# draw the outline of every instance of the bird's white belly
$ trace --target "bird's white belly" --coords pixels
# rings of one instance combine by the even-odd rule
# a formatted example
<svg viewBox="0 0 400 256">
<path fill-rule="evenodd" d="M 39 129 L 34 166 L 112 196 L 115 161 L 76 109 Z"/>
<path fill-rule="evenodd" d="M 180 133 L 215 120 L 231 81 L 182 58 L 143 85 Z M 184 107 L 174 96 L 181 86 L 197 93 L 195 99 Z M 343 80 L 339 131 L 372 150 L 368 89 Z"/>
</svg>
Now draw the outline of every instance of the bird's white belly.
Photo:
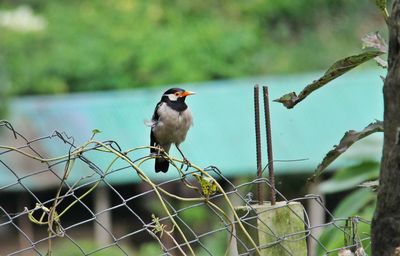
<svg viewBox="0 0 400 256">
<path fill-rule="evenodd" d="M 192 116 L 189 108 L 182 112 L 178 112 L 166 107 L 166 103 L 158 108 L 158 113 L 160 117 L 158 121 L 155 125 L 153 129 L 154 134 L 157 140 L 161 145 L 173 143 L 178 145 L 185 140 L 186 135 L 189 129 L 192 124 Z"/>
</svg>

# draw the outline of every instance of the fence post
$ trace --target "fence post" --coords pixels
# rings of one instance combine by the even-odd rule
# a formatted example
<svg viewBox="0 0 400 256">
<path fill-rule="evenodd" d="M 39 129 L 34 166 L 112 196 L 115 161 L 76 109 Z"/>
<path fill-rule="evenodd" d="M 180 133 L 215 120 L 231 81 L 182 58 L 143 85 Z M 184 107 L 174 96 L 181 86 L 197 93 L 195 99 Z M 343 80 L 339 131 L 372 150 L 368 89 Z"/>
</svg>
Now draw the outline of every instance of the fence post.
<svg viewBox="0 0 400 256">
<path fill-rule="evenodd" d="M 94 201 L 95 199 L 95 212 L 98 213 L 104 210 L 101 214 L 97 215 L 96 220 L 94 223 L 94 235 L 96 243 L 99 246 L 112 243 L 112 238 L 108 232 L 111 232 L 112 228 L 111 212 L 106 210 L 111 207 L 110 200 L 110 196 L 105 186 L 99 186 L 96 191 Z"/>
<path fill-rule="evenodd" d="M 271 205 L 270 202 L 266 202 L 262 205 L 256 204 L 249 206 L 236 207 L 236 212 L 242 219 L 243 224 L 253 239 L 259 247 L 262 255 L 286 256 L 288 255 L 307 256 L 307 247 L 306 240 L 307 234 L 304 228 L 304 209 L 301 203 L 297 202 L 278 202 L 274 205 Z M 240 240 L 246 242 L 243 244 L 237 241 L 237 246 L 239 254 L 245 253 L 252 249 L 250 242 L 245 237 L 240 228 L 236 227 L 237 235 Z"/>
</svg>

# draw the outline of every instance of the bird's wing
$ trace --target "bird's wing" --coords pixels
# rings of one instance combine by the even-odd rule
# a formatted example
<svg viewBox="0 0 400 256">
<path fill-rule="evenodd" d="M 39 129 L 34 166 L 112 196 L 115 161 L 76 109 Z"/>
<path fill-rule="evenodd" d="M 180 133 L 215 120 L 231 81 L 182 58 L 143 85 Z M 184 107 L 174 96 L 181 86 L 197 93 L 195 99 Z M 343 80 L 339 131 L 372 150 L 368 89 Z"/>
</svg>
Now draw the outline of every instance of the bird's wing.
<svg viewBox="0 0 400 256">
<path fill-rule="evenodd" d="M 156 139 L 154 135 L 154 133 L 151 129 L 150 138 L 150 146 L 155 147 L 156 147 L 158 143 L 157 144 Z M 156 153 L 157 150 L 154 148 L 150 148 L 150 153 Z"/>
<path fill-rule="evenodd" d="M 160 107 L 165 103 L 163 102 L 159 102 L 156 106 L 153 114 L 152 119 L 153 122 L 157 122 L 159 120 L 159 116 L 158 111 Z"/>
<path fill-rule="evenodd" d="M 159 120 L 159 116 L 158 111 L 159 107 L 163 104 L 163 102 L 159 102 L 156 106 L 152 118 L 151 123 L 152 121 L 152 127 L 154 127 L 158 121 Z M 154 129 L 151 129 L 150 136 L 150 146 L 156 147 L 159 143 L 156 140 L 153 130 Z M 156 151 L 156 149 L 152 148 L 150 150 L 151 153 L 155 153 Z"/>
</svg>

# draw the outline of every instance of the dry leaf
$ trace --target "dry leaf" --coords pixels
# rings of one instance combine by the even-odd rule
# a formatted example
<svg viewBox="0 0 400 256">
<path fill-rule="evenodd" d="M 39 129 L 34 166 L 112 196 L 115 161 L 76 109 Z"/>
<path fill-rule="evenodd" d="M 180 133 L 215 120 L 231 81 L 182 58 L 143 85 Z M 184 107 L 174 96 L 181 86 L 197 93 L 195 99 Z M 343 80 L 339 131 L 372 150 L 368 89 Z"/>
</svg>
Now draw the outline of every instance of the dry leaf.
<svg viewBox="0 0 400 256">
<path fill-rule="evenodd" d="M 273 101 L 281 103 L 288 108 L 293 108 L 294 106 L 305 98 L 315 90 L 320 88 L 324 85 L 336 78 L 342 75 L 348 71 L 367 61 L 380 55 L 385 53 L 381 51 L 371 50 L 360 54 L 347 57 L 336 62 L 326 71 L 324 75 L 317 80 L 314 81 L 303 89 L 298 96 L 295 92 L 292 92 L 284 95 L 278 99 Z"/>
<path fill-rule="evenodd" d="M 332 162 L 349 149 L 351 145 L 369 135 L 376 132 L 383 132 L 383 121 L 376 121 L 370 124 L 361 131 L 358 132 L 353 130 L 347 131 L 341 140 L 339 144 L 334 146 L 334 149 L 330 150 L 326 155 L 322 161 L 318 166 L 313 175 L 308 181 L 312 181 L 324 171 Z"/>
</svg>

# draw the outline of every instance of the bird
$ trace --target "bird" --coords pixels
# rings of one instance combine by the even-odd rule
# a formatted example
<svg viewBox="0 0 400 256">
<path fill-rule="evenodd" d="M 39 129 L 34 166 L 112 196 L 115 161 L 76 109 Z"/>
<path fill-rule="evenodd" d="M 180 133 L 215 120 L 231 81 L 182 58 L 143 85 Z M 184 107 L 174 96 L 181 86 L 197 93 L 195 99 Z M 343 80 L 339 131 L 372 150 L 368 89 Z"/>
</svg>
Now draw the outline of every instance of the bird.
<svg viewBox="0 0 400 256">
<path fill-rule="evenodd" d="M 150 138 L 150 153 L 158 156 L 155 160 L 155 173 L 161 172 L 166 173 L 169 167 L 169 161 L 160 155 L 161 148 L 166 153 L 168 153 L 172 144 L 174 144 L 182 156 L 185 163 L 189 163 L 186 158 L 178 146 L 185 140 L 188 131 L 193 123 L 192 113 L 185 102 L 186 97 L 196 93 L 179 88 L 172 88 L 165 91 L 155 108 L 152 118 L 148 125 L 151 127 Z"/>
</svg>

